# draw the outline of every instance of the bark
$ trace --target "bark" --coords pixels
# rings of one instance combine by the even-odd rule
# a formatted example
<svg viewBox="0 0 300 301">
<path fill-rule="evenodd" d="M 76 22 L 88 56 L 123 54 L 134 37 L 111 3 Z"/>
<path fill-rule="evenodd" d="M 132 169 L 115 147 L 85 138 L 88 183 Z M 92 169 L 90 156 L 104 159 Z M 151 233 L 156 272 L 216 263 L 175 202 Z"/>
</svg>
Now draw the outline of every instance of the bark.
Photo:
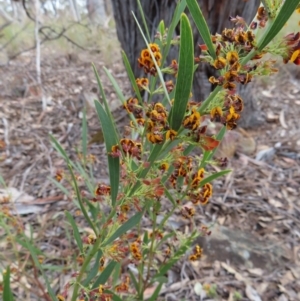
<svg viewBox="0 0 300 301">
<path fill-rule="evenodd" d="M 141 25 L 142 23 L 136 0 L 113 0 L 112 3 L 118 38 L 122 47 L 127 55 L 133 69 L 135 76 L 140 76 L 143 74 L 137 63 L 140 52 L 145 46 L 144 42 L 139 31 L 132 15 L 131 10 L 136 15 Z M 228 20 L 229 16 L 241 16 L 248 22 L 252 21 L 261 0 L 252 0 L 248 1 L 236 0 L 197 0 L 207 21 L 212 34 L 219 33 L 225 28 L 229 28 L 234 25 Z M 158 25 L 161 20 L 164 20 L 166 27 L 170 24 L 177 1 L 171 0 L 141 0 L 141 2 L 150 31 L 151 36 L 154 37 Z M 206 64 L 200 64 L 195 74 L 193 89 L 193 93 L 196 100 L 204 100 L 211 91 L 212 88 L 207 79 L 214 74 L 214 70 Z M 244 116 L 240 122 L 242 126 L 247 127 L 254 126 L 261 122 L 256 105 L 255 100 L 249 92 L 251 85 L 243 87 L 239 91 L 245 102 L 245 111 L 242 115 Z M 196 46 L 202 42 L 195 25 L 191 22 L 193 27 L 195 50 L 195 54 L 199 53 L 198 46 Z M 178 57 L 178 49 L 174 47 L 171 50 L 168 60 Z"/>
</svg>

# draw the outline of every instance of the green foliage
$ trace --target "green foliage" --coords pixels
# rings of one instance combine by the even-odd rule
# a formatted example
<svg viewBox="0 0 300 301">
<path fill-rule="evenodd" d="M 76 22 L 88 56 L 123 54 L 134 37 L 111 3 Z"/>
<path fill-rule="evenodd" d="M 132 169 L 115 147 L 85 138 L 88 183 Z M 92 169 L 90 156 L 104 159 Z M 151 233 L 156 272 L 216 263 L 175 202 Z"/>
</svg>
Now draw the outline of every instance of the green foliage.
<svg viewBox="0 0 300 301">
<path fill-rule="evenodd" d="M 178 1 L 171 24 L 160 23 L 156 39 L 152 42 L 144 13 L 139 2 L 142 24 L 137 23 L 145 43 L 138 60 L 146 76 L 141 79 L 135 79 L 126 55 L 122 54 L 125 67 L 135 94 L 127 100 L 108 68 L 103 69 L 121 103 L 130 116 L 129 133 L 120 135 L 110 109 L 108 98 L 95 66 L 93 68 L 101 96 L 101 102 L 95 99 L 95 107 L 101 126 L 106 149 L 109 177 L 109 183 L 97 183 L 89 158 L 86 112 L 83 112 L 82 126 L 81 161 L 72 160 L 57 140 L 51 136 L 52 145 L 65 161 L 67 168 L 65 172 L 67 185 L 57 183 L 80 210 L 89 229 L 89 234 L 84 233 L 71 212 L 65 212 L 66 221 L 75 242 L 74 257 L 81 263 L 74 266 L 74 273 L 60 296 L 66 296 L 72 286 L 71 301 L 94 296 L 111 300 L 157 300 L 168 271 L 180 260 L 199 260 L 202 255 L 201 247 L 193 244 L 198 236 L 207 234 L 193 222 L 199 206 L 204 206 L 213 195 L 213 181 L 231 172 L 224 168 L 224 158 L 215 158 L 216 151 L 226 132 L 235 128 L 243 107 L 243 101 L 235 90 L 236 83 L 246 84 L 257 75 L 256 68 L 261 68 L 267 75 L 270 71 L 268 64 L 254 65 L 251 59 L 255 55 L 262 55 L 297 5 L 295 0 L 287 1 L 263 34 L 255 36 L 248 27 L 235 29 L 212 38 L 200 8 L 195 0 Z M 219 70 L 220 77 L 208 79 L 218 86 L 201 104 L 192 99 L 191 92 L 194 73 L 197 68 L 195 64 L 193 35 L 189 19 L 183 11 L 187 7 L 205 44 L 196 63 L 209 64 Z M 33 238 L 21 233 L 14 241 L 29 252 L 35 267 L 43 277 L 49 298 L 54 301 L 57 297 L 46 274 L 46 266 L 39 262 L 39 256 L 44 254 L 35 246 Z M 188 234 L 166 229 L 167 222 L 175 212 L 190 221 L 191 230 Z M 10 287 L 10 272 L 9 267 L 4 276 L 4 300 L 13 301 L 13 296 Z M 171 45 L 179 45 L 179 58 L 167 66 L 166 61 Z M 214 135 L 207 133 L 211 122 L 221 122 L 224 126 Z M 290 58 L 294 50 L 291 45 L 284 45 L 285 57 Z M 213 284 L 206 293 L 212 298 L 217 297 L 217 288 Z M 174 39 L 174 30 L 180 21 L 180 40 Z M 127 261 L 135 264 L 125 274 L 123 268 Z M 148 297 L 145 291 L 156 283 L 156 287 Z M 222 170 L 216 172 L 212 165 L 218 165 Z M 146 218 L 149 223 L 146 231 L 143 222 Z M 167 73 L 173 81 L 164 79 Z M 164 205 L 169 209 L 163 212 Z M 144 94 L 149 96 L 146 102 Z"/>
<path fill-rule="evenodd" d="M 174 104 L 172 108 L 171 114 L 170 124 L 171 128 L 177 131 L 180 127 L 185 114 L 192 87 L 194 62 L 194 46 L 191 25 L 190 27 L 189 21 L 186 15 L 182 13 L 180 25 L 181 38 L 180 40 L 179 63 L 180 69 L 179 67 L 178 76 L 176 86 Z"/>
<path fill-rule="evenodd" d="M 3 275 L 3 300 L 9 301 L 13 301 L 15 300 L 13 294 L 11 290 L 10 283 L 10 267 L 8 266 L 4 274 Z"/>
</svg>

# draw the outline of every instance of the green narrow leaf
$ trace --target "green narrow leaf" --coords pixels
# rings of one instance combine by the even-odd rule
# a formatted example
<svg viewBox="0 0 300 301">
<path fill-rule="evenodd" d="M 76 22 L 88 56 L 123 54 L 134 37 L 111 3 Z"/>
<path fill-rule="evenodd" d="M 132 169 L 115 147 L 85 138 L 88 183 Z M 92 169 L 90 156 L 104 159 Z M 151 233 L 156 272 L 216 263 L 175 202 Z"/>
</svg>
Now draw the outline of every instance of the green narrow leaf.
<svg viewBox="0 0 300 301">
<path fill-rule="evenodd" d="M 70 193 L 62 184 L 51 177 L 48 177 L 48 180 L 52 182 L 55 185 L 68 197 L 70 196 Z"/>
<path fill-rule="evenodd" d="M 25 240 L 21 240 L 18 236 L 16 239 L 16 240 L 18 243 L 19 244 L 26 249 L 28 249 L 27 244 L 27 240 L 23 241 Z M 43 254 L 40 249 L 39 249 L 33 245 L 32 244 L 32 248 L 33 248 L 35 253 L 38 255 L 43 255 Z"/>
<path fill-rule="evenodd" d="M 142 19 L 146 33 L 148 40 L 150 41 L 151 38 L 150 35 L 146 20 L 142 6 L 140 0 L 137 0 L 139 9 Z"/>
<path fill-rule="evenodd" d="M 215 49 L 211 39 L 211 36 L 210 31 L 205 19 L 199 6 L 196 0 L 185 0 L 187 1 L 187 5 L 197 28 L 204 42 L 208 48 L 208 50 L 211 56 L 215 59 L 216 57 Z"/>
<path fill-rule="evenodd" d="M 99 89 L 106 112 L 112 125 L 111 132 L 115 137 L 115 138 L 118 142 L 119 138 L 118 132 L 115 125 L 114 119 L 111 113 L 110 109 L 104 90 L 98 73 L 95 66 L 93 65 L 92 65 Z M 122 102 L 123 104 L 124 100 L 124 97 L 120 88 L 111 74 L 105 67 L 104 70 L 109 79 L 112 83 L 115 90 L 119 98 Z"/>
<path fill-rule="evenodd" d="M 143 211 L 137 213 L 133 216 L 127 221 L 110 236 L 107 241 L 104 242 L 103 247 L 111 243 L 129 230 L 131 229 L 139 223 L 144 213 Z"/>
<path fill-rule="evenodd" d="M 65 211 L 65 214 L 69 222 L 70 223 L 73 230 L 75 240 L 76 240 L 77 245 L 79 248 L 81 253 L 83 253 L 83 245 L 78 228 L 75 222 L 73 217 L 69 212 Z"/>
<path fill-rule="evenodd" d="M 186 7 L 186 0 L 182 0 L 184 1 L 178 1 L 172 20 L 168 30 L 166 41 L 166 44 L 164 48 L 163 56 L 162 60 L 162 64 L 163 66 L 166 59 L 170 49 L 171 45 L 171 41 L 172 41 L 175 29 L 178 24 L 179 23 L 181 14 L 183 13 Z"/>
<path fill-rule="evenodd" d="M 231 172 L 231 170 L 225 170 L 221 171 L 207 177 L 200 182 L 200 186 L 202 186 L 207 183 L 211 183 L 214 180 L 218 178 Z"/>
<path fill-rule="evenodd" d="M 88 286 L 92 280 L 97 274 L 99 271 L 100 260 L 103 255 L 102 251 L 100 250 L 99 250 L 96 256 L 94 264 L 91 270 L 87 276 L 87 277 L 83 282 L 83 286 Z"/>
<path fill-rule="evenodd" d="M 112 300 L 115 301 L 123 301 L 123 299 L 122 299 L 117 295 L 113 292 L 109 290 L 105 290 L 104 292 L 109 294 L 112 295 Z"/>
<path fill-rule="evenodd" d="M 87 137 L 87 126 L 86 113 L 86 109 L 85 107 L 83 111 L 82 124 L 82 151 L 84 160 L 84 164 L 86 165 L 87 151 L 87 142 L 88 144 Z"/>
<path fill-rule="evenodd" d="M 300 2 L 299 0 L 286 0 L 282 6 L 280 10 L 280 11 L 270 27 L 263 36 L 258 43 L 257 47 L 259 51 L 262 51 L 273 39 L 280 31 L 284 26 L 290 17 L 296 9 Z"/>
<path fill-rule="evenodd" d="M 6 184 L 4 178 L 3 179 L 2 175 L 0 175 L 0 184 L 5 187 L 6 187 Z"/>
<path fill-rule="evenodd" d="M 190 247 L 194 239 L 193 234 L 188 241 L 187 240 L 186 244 L 180 246 L 180 247 L 172 256 L 166 263 L 161 266 L 160 266 L 159 270 L 155 276 L 152 278 L 156 278 L 154 280 L 157 278 L 164 276 L 167 272 L 187 251 Z"/>
<path fill-rule="evenodd" d="M 109 118 L 101 104 L 97 101 L 95 101 L 96 110 L 102 127 L 107 152 L 111 151 L 113 145 L 117 145 L 118 141 L 115 135 L 113 135 L 112 130 L 114 126 L 112 120 Z M 120 169 L 120 165 L 119 158 L 114 158 L 107 154 L 110 182 L 111 190 L 111 194 L 112 204 L 114 208 L 116 201 L 119 187 Z"/>
<path fill-rule="evenodd" d="M 128 272 L 130 276 L 132 282 L 136 291 L 139 291 L 139 285 L 135 276 L 131 270 L 129 269 L 128 268 Z"/>
<path fill-rule="evenodd" d="M 56 301 L 57 299 L 57 298 L 49 282 L 45 272 L 38 259 L 37 255 L 35 251 L 35 247 L 31 244 L 26 236 L 24 236 L 24 238 L 26 242 L 26 247 L 29 251 L 36 266 L 41 273 L 45 281 L 48 292 L 53 301 Z"/>
<path fill-rule="evenodd" d="M 136 83 L 134 74 L 132 70 L 131 66 L 125 52 L 123 51 L 120 53 L 122 54 L 123 62 L 132 86 L 136 95 L 138 99 L 141 104 L 143 103 L 142 97 L 139 89 Z"/>
<path fill-rule="evenodd" d="M 125 100 L 125 97 L 120 87 L 108 69 L 104 67 L 105 68 L 103 68 L 107 76 L 112 84 L 115 91 L 118 97 L 122 102 L 122 104 Z"/>
<path fill-rule="evenodd" d="M 97 235 L 98 232 L 90 218 L 87 212 L 83 203 L 81 195 L 77 182 L 72 166 L 74 166 L 74 165 L 68 157 L 67 155 L 58 141 L 51 135 L 50 134 L 50 138 L 56 149 L 61 153 L 65 160 L 67 164 L 68 169 L 70 173 L 76 194 L 77 199 L 81 210 L 86 220 L 89 224 L 90 226 L 93 230 L 96 235 Z"/>
<path fill-rule="evenodd" d="M 111 261 L 102 272 L 96 280 L 93 285 L 92 288 L 93 289 L 97 288 L 100 284 L 105 284 L 113 271 L 117 263 L 118 262 L 112 261 Z"/>
<path fill-rule="evenodd" d="M 164 282 L 160 282 L 158 286 L 156 288 L 153 294 L 152 295 L 148 300 L 151 301 L 156 301 L 159 295 L 159 293 L 162 287 L 163 283 Z"/>
<path fill-rule="evenodd" d="M 3 275 L 3 286 L 4 284 L 3 293 L 3 300 L 8 301 L 14 301 L 14 298 L 11 290 L 10 283 L 10 267 L 8 266 L 5 273 Z"/>
<path fill-rule="evenodd" d="M 189 21 L 186 15 L 182 13 L 180 25 L 180 30 L 181 36 L 180 41 L 179 60 L 178 64 L 179 66 L 175 94 L 174 104 L 171 111 L 171 120 L 170 124 L 172 129 L 177 130 L 180 128 L 183 119 L 185 114 L 188 101 L 192 87 L 193 76 L 194 60 L 194 49 L 192 31 Z"/>
<path fill-rule="evenodd" d="M 93 196 L 94 193 L 94 184 L 91 183 L 89 174 L 88 174 L 84 168 L 80 163 L 81 162 L 76 162 L 75 167 L 77 171 L 78 171 L 85 182 L 89 191 Z"/>
<path fill-rule="evenodd" d="M 120 262 L 118 262 L 115 267 L 112 275 L 112 285 L 113 287 L 117 285 L 117 284 L 120 279 L 121 272 L 122 266 Z"/>
<path fill-rule="evenodd" d="M 53 145 L 55 148 L 65 160 L 67 164 L 68 162 L 69 164 L 69 160 L 68 156 L 63 148 L 60 144 L 55 138 L 54 136 L 50 135 L 50 137 L 52 141 Z"/>
<path fill-rule="evenodd" d="M 137 176 L 138 179 L 142 179 L 146 177 L 147 174 L 151 168 L 155 160 L 160 154 L 161 149 L 163 148 L 163 144 L 155 144 L 153 148 L 147 161 L 149 163 L 148 167 L 147 167 L 140 171 L 138 175 Z M 137 181 L 130 191 L 129 196 L 132 196 L 135 191 L 140 187 L 141 183 L 140 181 Z"/>
</svg>

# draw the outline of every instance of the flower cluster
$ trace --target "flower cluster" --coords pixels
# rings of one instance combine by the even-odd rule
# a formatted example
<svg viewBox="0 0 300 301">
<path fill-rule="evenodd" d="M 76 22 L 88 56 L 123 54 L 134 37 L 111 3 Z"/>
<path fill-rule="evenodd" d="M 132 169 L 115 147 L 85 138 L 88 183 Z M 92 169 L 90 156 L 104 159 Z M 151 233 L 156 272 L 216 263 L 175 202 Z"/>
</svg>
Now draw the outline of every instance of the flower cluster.
<svg viewBox="0 0 300 301">
<path fill-rule="evenodd" d="M 152 143 L 162 143 L 164 140 L 164 133 L 167 128 L 168 123 L 167 118 L 168 117 L 166 108 L 160 103 L 158 102 L 159 103 L 152 104 L 148 106 L 148 110 L 146 114 L 148 118 L 146 122 L 147 126 L 147 139 Z"/>
<path fill-rule="evenodd" d="M 110 155 L 114 157 L 119 157 L 122 155 L 122 151 L 123 152 L 125 156 L 134 157 L 138 159 L 139 161 L 141 158 L 142 146 L 140 142 L 137 142 L 130 139 L 124 138 L 120 140 L 120 146 L 118 145 L 116 145 L 112 146 L 112 149 Z"/>
<path fill-rule="evenodd" d="M 156 62 L 157 66 L 160 66 L 162 57 L 159 46 L 155 43 L 149 44 L 150 51 L 148 48 L 142 50 L 139 59 L 138 57 L 138 62 L 140 67 L 143 67 L 145 73 L 148 74 L 155 76 L 157 72 L 155 64 L 153 59 L 151 55 L 151 51 L 152 53 L 154 58 Z"/>
<path fill-rule="evenodd" d="M 118 293 L 121 293 L 128 292 L 129 289 L 130 279 L 127 275 L 125 278 L 125 280 L 115 287 L 115 291 Z"/>
<path fill-rule="evenodd" d="M 286 57 L 284 57 L 284 63 L 286 63 L 289 61 L 293 62 L 296 65 L 300 65 L 300 32 L 298 32 L 295 34 L 293 33 L 286 36 L 284 39 L 286 43 L 287 48 L 288 48 Z"/>
<path fill-rule="evenodd" d="M 193 255 L 192 253 L 189 257 L 190 262 L 191 261 L 195 261 L 201 258 L 202 256 L 203 251 L 199 245 L 196 245 L 194 249 Z"/>
<path fill-rule="evenodd" d="M 146 78 L 137 78 L 136 81 L 136 83 L 139 89 L 142 90 L 147 89 L 149 84 L 149 80 Z"/>
<path fill-rule="evenodd" d="M 142 256 L 140 245 L 140 242 L 138 241 L 134 241 L 134 242 L 130 244 L 130 252 L 133 258 L 138 261 L 141 260 Z"/>
</svg>

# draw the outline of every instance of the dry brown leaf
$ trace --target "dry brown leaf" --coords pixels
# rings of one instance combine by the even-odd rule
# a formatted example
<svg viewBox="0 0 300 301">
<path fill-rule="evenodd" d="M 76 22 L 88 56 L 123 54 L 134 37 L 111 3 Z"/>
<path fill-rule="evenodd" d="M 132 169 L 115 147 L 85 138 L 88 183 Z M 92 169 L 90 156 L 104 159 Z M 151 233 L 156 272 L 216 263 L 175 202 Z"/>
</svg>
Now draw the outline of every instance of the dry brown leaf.
<svg viewBox="0 0 300 301">
<path fill-rule="evenodd" d="M 272 222 L 273 219 L 271 217 L 261 216 L 259 218 L 260 221 L 267 222 Z"/>
<path fill-rule="evenodd" d="M 284 286 L 280 284 L 277 285 L 280 291 L 280 292 L 285 293 L 287 292 Z"/>
<path fill-rule="evenodd" d="M 298 270 L 295 268 L 290 268 L 291 271 L 293 275 L 296 279 L 300 279 L 300 268 L 298 268 Z"/>
<path fill-rule="evenodd" d="M 252 286 L 248 285 L 246 285 L 246 289 L 245 292 L 247 297 L 252 301 L 262 301 L 261 298 L 257 292 Z"/>
<path fill-rule="evenodd" d="M 284 286 L 285 286 L 289 283 L 293 282 L 295 279 L 292 272 L 291 271 L 287 271 L 281 278 L 280 283 Z"/>
<path fill-rule="evenodd" d="M 226 220 L 226 216 L 222 216 L 218 217 L 218 222 L 220 225 L 224 225 L 224 224 Z"/>
<path fill-rule="evenodd" d="M 276 122 L 279 118 L 279 116 L 274 114 L 273 112 L 268 112 L 266 116 L 266 120 L 269 122 Z"/>
<path fill-rule="evenodd" d="M 283 206 L 282 202 L 278 201 L 273 198 L 270 198 L 268 201 L 270 205 L 271 205 L 277 208 L 283 207 Z"/>
<path fill-rule="evenodd" d="M 267 289 L 269 285 L 269 283 L 265 282 L 261 283 L 257 286 L 257 292 L 260 294 L 258 295 L 263 295 Z"/>
<path fill-rule="evenodd" d="M 232 267 L 227 264 L 223 262 L 221 262 L 221 265 L 228 273 L 233 274 L 238 281 L 241 281 L 245 282 L 245 278 L 238 272 Z"/>
<path fill-rule="evenodd" d="M 253 275 L 260 276 L 262 276 L 264 272 L 262 269 L 258 268 L 253 268 L 255 269 L 248 269 L 249 273 Z"/>
<path fill-rule="evenodd" d="M 201 299 L 205 297 L 206 295 L 205 290 L 204 292 L 203 287 L 201 283 L 200 282 L 196 282 L 194 285 L 194 291 L 197 296 L 200 296 Z"/>
<path fill-rule="evenodd" d="M 279 117 L 279 120 L 282 127 L 286 129 L 288 128 L 288 126 L 285 121 L 284 110 L 281 110 Z"/>
</svg>

